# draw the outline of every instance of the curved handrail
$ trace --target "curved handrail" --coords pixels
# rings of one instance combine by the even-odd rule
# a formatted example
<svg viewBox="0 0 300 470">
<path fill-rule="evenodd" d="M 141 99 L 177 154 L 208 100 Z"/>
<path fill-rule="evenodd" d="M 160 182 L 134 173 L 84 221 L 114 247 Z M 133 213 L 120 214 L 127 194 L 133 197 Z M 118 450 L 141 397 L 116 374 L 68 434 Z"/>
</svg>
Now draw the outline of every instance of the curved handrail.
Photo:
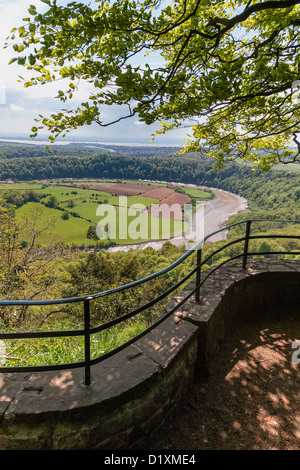
<svg viewBox="0 0 300 470">
<path fill-rule="evenodd" d="M 283 238 L 300 239 L 300 235 L 278 235 L 274 234 L 250 235 L 250 227 L 253 222 L 288 223 L 300 223 L 298 220 L 266 219 L 245 219 L 219 229 L 205 236 L 175 261 L 166 267 L 141 279 L 98 293 L 83 296 L 48 300 L 0 300 L 0 306 L 25 305 L 35 306 L 40 305 L 66 304 L 77 302 L 84 302 L 84 318 L 85 322 L 84 329 L 55 331 L 17 332 L 11 333 L 0 333 L 0 339 L 43 338 L 77 336 L 85 336 L 85 360 L 74 363 L 38 366 L 1 367 L 0 372 L 13 372 L 58 370 L 85 367 L 85 382 L 87 386 L 91 383 L 90 369 L 91 365 L 97 364 L 141 338 L 163 321 L 188 300 L 192 295 L 196 293 L 196 301 L 199 300 L 200 288 L 208 277 L 220 267 L 230 261 L 243 257 L 243 267 L 246 267 L 247 256 L 270 254 L 300 254 L 300 252 L 260 252 L 248 253 L 248 246 L 249 240 L 257 238 Z M 145 283 L 174 269 L 195 252 L 197 252 L 197 264 L 190 272 L 174 285 L 154 299 L 139 307 L 121 316 L 96 327 L 90 328 L 90 314 L 89 309 L 90 301 L 102 297 L 122 291 Z M 94 359 L 90 358 L 90 335 L 104 330 L 135 316 L 168 296 L 189 279 L 196 273 L 196 286 L 170 311 L 164 314 L 145 330 L 133 338 L 112 350 Z M 214 251 L 205 259 L 201 260 L 202 247 L 209 238 L 223 231 L 227 231 L 234 227 L 246 223 L 246 231 L 245 236 L 232 240 Z M 214 256 L 228 247 L 244 241 L 245 243 L 243 253 L 230 257 L 212 269 L 204 279 L 200 280 L 201 267 L 205 264 Z"/>
<path fill-rule="evenodd" d="M 46 305 L 68 303 L 79 302 L 85 300 L 86 298 L 93 299 L 106 296 L 118 292 L 140 285 L 166 273 L 178 266 L 193 253 L 202 247 L 207 239 L 223 231 L 227 231 L 231 228 L 238 225 L 249 222 L 270 222 L 293 223 L 300 223 L 300 221 L 290 220 L 283 220 L 279 219 L 275 220 L 265 219 L 244 219 L 246 220 L 239 221 L 219 229 L 205 236 L 185 253 L 171 264 L 164 268 L 141 279 L 104 291 L 98 293 L 75 297 L 47 300 L 12 300 L 0 301 L 0 306 L 25 305 L 29 306 L 40 305 Z"/>
</svg>

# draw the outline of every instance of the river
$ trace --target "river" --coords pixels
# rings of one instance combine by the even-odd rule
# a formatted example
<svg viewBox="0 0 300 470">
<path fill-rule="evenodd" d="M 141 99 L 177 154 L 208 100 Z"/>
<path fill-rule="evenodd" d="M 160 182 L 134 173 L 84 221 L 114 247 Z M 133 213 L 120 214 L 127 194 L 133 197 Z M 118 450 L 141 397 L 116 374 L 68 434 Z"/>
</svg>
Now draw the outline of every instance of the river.
<svg viewBox="0 0 300 470">
<path fill-rule="evenodd" d="M 214 195 L 213 199 L 206 201 L 197 201 L 199 205 L 198 212 L 194 213 L 190 228 L 183 236 L 171 238 L 168 240 L 175 245 L 188 244 L 189 241 L 195 242 L 225 226 L 229 217 L 243 211 L 247 210 L 248 206 L 247 200 L 240 196 L 224 190 L 189 184 L 171 183 L 177 186 L 182 186 L 206 190 L 210 190 Z M 107 250 L 113 252 L 120 251 L 127 251 L 131 249 L 144 249 L 149 246 L 157 250 L 161 249 L 166 240 L 155 240 L 152 241 L 134 244 L 122 245 L 118 245 L 110 248 Z M 223 231 L 209 238 L 208 241 L 213 242 L 226 239 L 227 231 Z M 198 230 L 193 230 L 195 219 L 197 220 Z M 163 182 L 154 181 L 157 183 L 167 183 Z"/>
</svg>

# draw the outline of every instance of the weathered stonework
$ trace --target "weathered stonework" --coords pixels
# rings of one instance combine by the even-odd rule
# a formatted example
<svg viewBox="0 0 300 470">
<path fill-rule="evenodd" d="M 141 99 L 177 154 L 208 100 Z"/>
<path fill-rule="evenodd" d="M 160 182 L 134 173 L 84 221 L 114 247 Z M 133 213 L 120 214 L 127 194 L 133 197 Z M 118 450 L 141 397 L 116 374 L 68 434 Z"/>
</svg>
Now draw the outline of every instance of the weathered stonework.
<svg viewBox="0 0 300 470">
<path fill-rule="evenodd" d="M 242 269 L 241 261 L 227 264 L 208 277 L 201 289 L 201 301 L 196 303 L 193 296 L 174 314 L 166 319 L 150 333 L 136 343 L 92 368 L 93 383 L 87 387 L 83 385 L 83 371 L 79 369 L 54 372 L 27 374 L 0 374 L 0 449 L 121 449 L 142 448 L 146 438 L 160 426 L 182 399 L 194 375 L 213 372 L 225 336 L 232 328 L 236 328 L 240 315 L 254 315 L 263 310 L 266 316 L 287 310 L 300 313 L 300 261 L 276 260 L 250 260 L 246 270 Z M 185 289 L 172 300 L 167 308 L 175 306 L 196 284 L 193 280 Z M 209 274 L 209 270 L 201 275 Z"/>
</svg>

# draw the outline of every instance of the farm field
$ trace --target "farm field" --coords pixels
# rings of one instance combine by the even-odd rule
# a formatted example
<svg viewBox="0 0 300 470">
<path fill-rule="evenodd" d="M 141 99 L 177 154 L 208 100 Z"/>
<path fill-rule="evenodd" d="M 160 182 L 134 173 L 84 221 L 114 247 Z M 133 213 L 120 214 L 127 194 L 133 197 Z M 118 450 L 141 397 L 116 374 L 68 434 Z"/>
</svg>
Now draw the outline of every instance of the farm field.
<svg viewBox="0 0 300 470">
<path fill-rule="evenodd" d="M 50 220 L 56 220 L 49 230 L 41 235 L 41 243 L 46 243 L 57 237 L 66 244 L 84 246 L 93 246 L 97 244 L 104 247 L 114 244 L 127 244 L 143 242 L 155 239 L 166 239 L 182 234 L 187 222 L 183 222 L 182 209 L 185 204 L 191 204 L 193 198 L 199 200 L 206 200 L 212 197 L 210 192 L 181 186 L 178 193 L 176 186 L 163 184 L 136 181 L 80 180 L 54 180 L 23 183 L 0 184 L 0 195 L 13 195 L 11 203 L 16 206 L 15 215 L 20 220 L 25 217 L 32 219 L 38 210 L 41 225 Z M 166 216 L 154 211 L 150 207 L 168 207 L 177 204 L 177 212 L 175 216 L 171 211 Z M 31 194 L 29 201 L 18 202 L 29 193 Z"/>
</svg>

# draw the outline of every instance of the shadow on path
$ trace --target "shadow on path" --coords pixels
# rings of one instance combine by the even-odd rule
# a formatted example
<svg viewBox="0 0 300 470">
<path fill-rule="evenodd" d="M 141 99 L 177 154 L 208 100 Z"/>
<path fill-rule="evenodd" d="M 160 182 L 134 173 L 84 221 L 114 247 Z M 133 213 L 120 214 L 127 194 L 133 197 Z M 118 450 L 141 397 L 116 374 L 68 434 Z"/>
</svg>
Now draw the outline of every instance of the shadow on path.
<svg viewBox="0 0 300 470">
<path fill-rule="evenodd" d="M 300 360 L 300 352 L 292 348 L 292 344 L 296 339 L 300 340 L 300 322 L 299 315 L 279 314 L 270 318 L 256 316 L 255 318 L 242 320 L 237 326 L 231 328 L 223 347 L 217 366 L 217 370 L 208 378 L 196 378 L 185 400 L 172 416 L 151 440 L 149 440 L 146 449 L 201 450 L 243 450 L 300 450 L 300 364 L 293 362 L 292 357 Z"/>
</svg>

